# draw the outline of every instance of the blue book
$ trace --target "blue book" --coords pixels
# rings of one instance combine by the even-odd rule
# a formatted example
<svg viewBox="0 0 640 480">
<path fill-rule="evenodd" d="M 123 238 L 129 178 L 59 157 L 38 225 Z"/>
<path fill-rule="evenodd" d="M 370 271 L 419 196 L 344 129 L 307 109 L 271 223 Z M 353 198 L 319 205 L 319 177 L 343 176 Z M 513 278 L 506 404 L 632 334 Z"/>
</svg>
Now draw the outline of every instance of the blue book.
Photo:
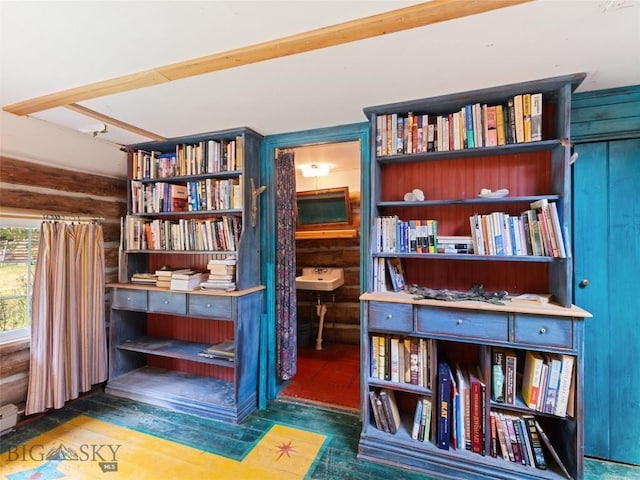
<svg viewBox="0 0 640 480">
<path fill-rule="evenodd" d="M 472 105 L 467 105 L 464 107 L 465 111 L 465 124 L 467 136 L 467 148 L 475 148 L 475 142 L 474 125 L 473 118 Z"/>
<path fill-rule="evenodd" d="M 437 432 L 438 444 L 438 448 L 446 450 L 450 449 L 451 437 L 451 415 L 452 411 L 451 398 L 451 374 L 450 367 L 444 362 L 440 362 L 438 366 L 438 427 Z"/>
</svg>

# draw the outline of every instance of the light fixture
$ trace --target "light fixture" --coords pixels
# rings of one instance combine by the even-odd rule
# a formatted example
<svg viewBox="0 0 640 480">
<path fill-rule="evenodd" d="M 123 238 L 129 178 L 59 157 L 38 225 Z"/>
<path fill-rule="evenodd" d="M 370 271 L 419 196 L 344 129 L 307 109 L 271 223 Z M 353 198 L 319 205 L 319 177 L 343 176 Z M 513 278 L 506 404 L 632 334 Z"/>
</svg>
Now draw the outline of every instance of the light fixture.
<svg viewBox="0 0 640 480">
<path fill-rule="evenodd" d="M 329 176 L 330 165 L 328 164 L 320 163 L 318 164 L 308 164 L 301 167 L 303 177 L 310 177 Z"/>
</svg>

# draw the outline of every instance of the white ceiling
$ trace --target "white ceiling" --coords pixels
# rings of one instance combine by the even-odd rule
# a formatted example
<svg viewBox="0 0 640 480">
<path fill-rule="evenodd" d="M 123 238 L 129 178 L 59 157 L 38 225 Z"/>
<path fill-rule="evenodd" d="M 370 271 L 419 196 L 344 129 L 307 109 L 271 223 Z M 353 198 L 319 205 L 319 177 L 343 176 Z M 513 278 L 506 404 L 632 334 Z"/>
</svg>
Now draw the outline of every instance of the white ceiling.
<svg viewBox="0 0 640 480">
<path fill-rule="evenodd" d="M 588 73 L 578 92 L 640 84 L 640 1 L 539 0 L 491 12 L 338 46 L 218 72 L 82 102 L 88 108 L 168 138 L 247 125 L 266 135 L 366 121 L 362 107 L 578 72 Z M 411 5 L 419 2 L 385 1 L 44 1 L 0 1 L 0 104 L 4 106 L 31 98 L 164 65 L 237 48 Z M 63 108 L 55 108 L 32 116 L 78 130 L 100 130 L 101 123 Z M 123 145 L 149 140 L 110 126 L 100 138 Z"/>
</svg>

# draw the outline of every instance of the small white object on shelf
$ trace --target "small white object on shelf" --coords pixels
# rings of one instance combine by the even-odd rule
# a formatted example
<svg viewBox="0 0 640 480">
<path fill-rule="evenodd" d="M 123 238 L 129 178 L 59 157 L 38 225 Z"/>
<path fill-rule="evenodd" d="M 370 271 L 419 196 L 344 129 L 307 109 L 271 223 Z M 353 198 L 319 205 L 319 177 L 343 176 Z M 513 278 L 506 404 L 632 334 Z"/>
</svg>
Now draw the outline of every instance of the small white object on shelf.
<svg viewBox="0 0 640 480">
<path fill-rule="evenodd" d="M 478 195 L 478 197 L 485 198 L 502 198 L 508 195 L 510 190 L 506 189 L 500 189 L 495 191 L 491 191 L 490 189 L 483 188 Z"/>
<path fill-rule="evenodd" d="M 413 189 L 412 191 L 405 194 L 403 198 L 404 198 L 404 201 L 424 201 L 425 197 L 425 196 L 422 190 L 418 189 Z"/>
</svg>

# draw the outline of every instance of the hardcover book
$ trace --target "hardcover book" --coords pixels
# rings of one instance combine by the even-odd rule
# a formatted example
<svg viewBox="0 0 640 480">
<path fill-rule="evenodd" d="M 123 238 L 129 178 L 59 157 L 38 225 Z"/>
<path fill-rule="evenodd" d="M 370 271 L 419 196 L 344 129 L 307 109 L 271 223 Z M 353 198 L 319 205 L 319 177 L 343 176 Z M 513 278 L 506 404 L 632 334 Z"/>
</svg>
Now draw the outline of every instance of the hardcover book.
<svg viewBox="0 0 640 480">
<path fill-rule="evenodd" d="M 450 449 L 451 435 L 451 419 L 450 415 L 451 405 L 451 373 L 448 364 L 441 362 L 438 368 L 438 427 L 437 432 L 438 444 L 438 448 L 446 450 Z"/>
</svg>

